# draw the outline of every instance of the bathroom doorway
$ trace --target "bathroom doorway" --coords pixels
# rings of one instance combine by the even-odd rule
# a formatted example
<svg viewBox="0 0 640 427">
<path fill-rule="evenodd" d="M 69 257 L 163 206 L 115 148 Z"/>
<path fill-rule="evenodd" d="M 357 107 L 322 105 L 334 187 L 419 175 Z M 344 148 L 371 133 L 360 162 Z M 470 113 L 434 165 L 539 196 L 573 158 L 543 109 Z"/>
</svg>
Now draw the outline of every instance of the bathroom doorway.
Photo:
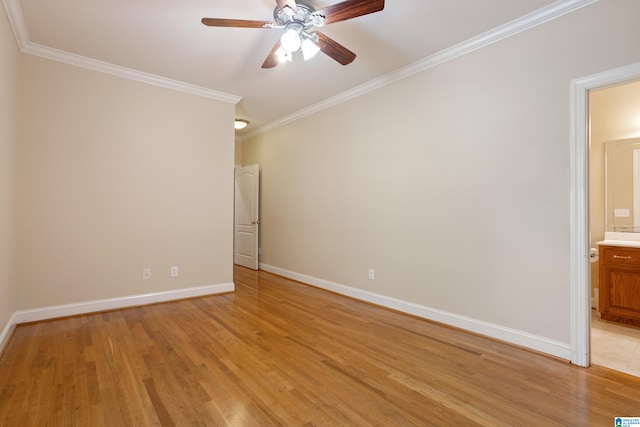
<svg viewBox="0 0 640 427">
<path fill-rule="evenodd" d="M 609 178 L 609 184 L 605 186 L 605 175 L 612 172 L 610 159 L 606 163 L 607 153 L 605 141 L 624 141 L 634 138 L 640 137 L 640 80 L 630 80 L 615 85 L 590 89 L 588 94 L 589 152 L 589 247 L 598 250 L 597 242 L 604 240 L 604 231 L 613 231 L 615 219 L 623 222 L 632 218 L 622 218 L 625 214 L 624 209 L 617 213 L 618 219 L 610 212 L 614 207 L 607 204 L 607 194 L 611 195 L 613 184 Z M 599 317 L 599 260 L 595 257 L 591 257 L 590 267 L 591 325 L 590 329 L 591 363 L 635 375 L 640 377 L 640 329 L 605 321 Z M 629 217 L 636 212 L 630 207 Z M 616 185 L 627 185 L 622 182 Z M 627 183 L 630 188 L 633 183 Z"/>
<path fill-rule="evenodd" d="M 590 365 L 591 349 L 591 274 L 589 228 L 589 142 L 589 113 L 588 104 L 589 92 L 630 82 L 640 80 L 640 61 L 626 66 L 571 80 L 570 85 L 570 203 L 570 302 L 571 336 L 570 348 L 571 352 L 570 362 L 576 365 L 586 367 Z"/>
</svg>

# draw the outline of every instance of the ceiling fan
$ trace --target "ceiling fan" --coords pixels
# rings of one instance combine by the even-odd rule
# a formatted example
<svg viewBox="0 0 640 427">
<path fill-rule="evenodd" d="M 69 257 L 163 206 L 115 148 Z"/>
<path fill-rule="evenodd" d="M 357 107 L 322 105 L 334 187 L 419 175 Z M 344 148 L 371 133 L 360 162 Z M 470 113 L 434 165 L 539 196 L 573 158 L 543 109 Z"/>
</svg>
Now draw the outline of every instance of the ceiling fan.
<svg viewBox="0 0 640 427">
<path fill-rule="evenodd" d="M 273 15 L 274 21 L 264 21 L 233 19 L 202 18 L 201 22 L 206 26 L 276 29 L 285 29 L 283 35 L 273 48 L 262 65 L 262 68 L 273 68 L 280 62 L 291 61 L 293 52 L 301 51 L 305 61 L 321 51 L 342 65 L 347 65 L 355 59 L 357 55 L 319 31 L 311 31 L 313 27 L 320 27 L 324 25 L 345 20 L 380 11 L 384 9 L 384 0 L 348 0 L 317 10 L 304 1 L 286 0 L 276 0 L 277 5 L 274 10 Z"/>
</svg>

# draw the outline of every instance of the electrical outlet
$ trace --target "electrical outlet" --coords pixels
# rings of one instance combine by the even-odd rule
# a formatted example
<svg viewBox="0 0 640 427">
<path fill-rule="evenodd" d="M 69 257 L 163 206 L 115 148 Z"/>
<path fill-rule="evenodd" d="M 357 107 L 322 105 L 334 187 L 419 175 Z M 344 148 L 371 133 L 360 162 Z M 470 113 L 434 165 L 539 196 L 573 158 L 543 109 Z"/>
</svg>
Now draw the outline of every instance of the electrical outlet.
<svg viewBox="0 0 640 427">
<path fill-rule="evenodd" d="M 143 268 L 142 273 L 142 279 L 145 280 L 150 280 L 151 278 L 151 269 L 149 268 Z"/>
<path fill-rule="evenodd" d="M 368 272 L 368 278 L 371 280 L 375 280 L 375 273 L 374 269 L 369 269 Z"/>
<path fill-rule="evenodd" d="M 178 270 L 178 266 L 172 266 L 170 270 L 170 273 L 171 277 L 178 277 L 179 273 Z"/>
<path fill-rule="evenodd" d="M 628 209 L 614 209 L 614 217 L 630 217 L 630 210 Z"/>
</svg>

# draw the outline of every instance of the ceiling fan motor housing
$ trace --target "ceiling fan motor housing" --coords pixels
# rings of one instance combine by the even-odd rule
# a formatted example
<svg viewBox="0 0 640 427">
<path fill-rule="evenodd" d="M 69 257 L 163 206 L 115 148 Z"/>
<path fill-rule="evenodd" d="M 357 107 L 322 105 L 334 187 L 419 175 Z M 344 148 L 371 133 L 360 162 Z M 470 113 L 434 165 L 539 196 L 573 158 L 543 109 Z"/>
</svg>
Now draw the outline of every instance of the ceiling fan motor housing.
<svg viewBox="0 0 640 427">
<path fill-rule="evenodd" d="M 289 28 L 293 25 L 299 25 L 303 28 L 304 32 L 314 26 L 321 26 L 324 22 L 324 16 L 317 14 L 313 8 L 305 4 L 296 4 L 296 9 L 294 12 L 289 8 L 280 9 L 279 7 L 276 7 L 273 14 L 275 23 L 279 26 L 286 28 Z"/>
</svg>

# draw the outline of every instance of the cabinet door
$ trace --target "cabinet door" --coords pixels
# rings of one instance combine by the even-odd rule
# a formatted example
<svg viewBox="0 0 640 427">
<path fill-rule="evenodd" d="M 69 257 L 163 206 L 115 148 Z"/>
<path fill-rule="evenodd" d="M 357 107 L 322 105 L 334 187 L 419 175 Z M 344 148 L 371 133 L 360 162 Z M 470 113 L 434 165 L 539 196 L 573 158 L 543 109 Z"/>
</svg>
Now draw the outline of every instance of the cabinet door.
<svg viewBox="0 0 640 427">
<path fill-rule="evenodd" d="M 607 291 L 600 297 L 603 297 L 603 311 L 616 315 L 640 319 L 640 269 L 626 266 L 617 266 L 605 265 L 604 272 L 607 281 L 609 285 Z"/>
</svg>

